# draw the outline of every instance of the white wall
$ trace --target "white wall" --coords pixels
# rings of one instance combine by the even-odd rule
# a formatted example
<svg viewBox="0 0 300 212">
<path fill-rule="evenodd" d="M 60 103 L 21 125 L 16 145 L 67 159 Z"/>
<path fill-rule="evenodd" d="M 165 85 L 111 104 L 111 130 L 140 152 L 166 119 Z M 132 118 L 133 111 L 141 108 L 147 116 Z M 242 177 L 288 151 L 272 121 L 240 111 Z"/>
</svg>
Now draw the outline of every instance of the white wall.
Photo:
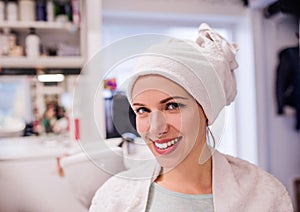
<svg viewBox="0 0 300 212">
<path fill-rule="evenodd" d="M 108 12 L 129 13 L 136 13 L 134 12 L 143 13 L 158 13 L 171 15 L 174 14 L 180 15 L 180 14 L 184 15 L 188 14 L 193 15 L 202 15 L 207 17 L 210 16 L 215 16 L 215 17 L 224 15 L 239 16 L 243 11 L 243 4 L 241 0 L 191 0 L 187 1 L 177 0 L 154 0 L 150 1 L 146 0 L 129 0 L 125 1 L 119 0 L 102 0 L 103 4 L 103 8 Z"/>
<path fill-rule="evenodd" d="M 248 10 L 239 20 L 236 24 L 235 31 L 236 35 L 234 41 L 238 43 L 239 47 L 239 50 L 237 54 L 237 58 L 239 65 L 238 71 L 235 71 L 237 80 L 237 86 L 238 92 L 237 96 L 235 100 L 236 104 L 236 117 L 237 147 L 238 157 L 242 158 L 255 164 L 260 165 L 258 160 L 257 149 L 257 136 L 256 121 L 257 117 L 255 116 L 256 112 L 256 98 L 255 94 L 256 90 L 255 84 L 254 63 L 255 63 L 254 59 L 253 38 L 251 23 L 252 22 L 251 15 L 251 11 Z"/>
<path fill-rule="evenodd" d="M 259 161 L 262 167 L 278 178 L 287 188 L 292 197 L 294 192 L 292 186 L 293 177 L 300 176 L 300 158 L 299 154 L 300 146 L 300 132 L 295 132 L 295 119 L 294 115 L 277 116 L 276 112 L 275 85 L 276 68 L 278 64 L 278 52 L 284 48 L 297 45 L 298 41 L 294 33 L 298 31 L 298 26 L 295 18 L 287 15 L 277 15 L 269 19 L 263 18 L 261 10 L 253 11 L 253 26 L 255 38 L 255 59 L 257 96 L 256 101 L 257 101 L 258 151 Z"/>
</svg>

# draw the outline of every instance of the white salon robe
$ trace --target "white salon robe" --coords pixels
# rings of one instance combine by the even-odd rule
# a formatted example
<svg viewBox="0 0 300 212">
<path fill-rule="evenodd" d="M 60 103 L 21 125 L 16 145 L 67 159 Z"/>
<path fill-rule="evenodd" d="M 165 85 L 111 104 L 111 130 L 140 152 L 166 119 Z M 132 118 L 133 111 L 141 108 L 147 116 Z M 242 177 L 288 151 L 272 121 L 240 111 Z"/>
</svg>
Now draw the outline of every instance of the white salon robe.
<svg viewBox="0 0 300 212">
<path fill-rule="evenodd" d="M 217 151 L 213 155 L 213 194 L 214 208 L 215 212 L 231 212 L 235 211 L 252 212 L 292 212 L 293 208 L 290 198 L 284 186 L 276 179 L 271 175 L 254 165 L 248 162 L 231 156 L 225 155 Z M 143 167 L 127 171 L 118 176 L 111 177 L 96 193 L 92 201 L 90 212 L 141 212 L 145 211 L 150 187 L 152 182 L 156 179 L 159 174 L 161 167 L 156 163 L 151 162 L 151 165 L 147 164 Z M 133 179 L 140 178 L 147 175 L 152 176 L 144 179 Z"/>
</svg>

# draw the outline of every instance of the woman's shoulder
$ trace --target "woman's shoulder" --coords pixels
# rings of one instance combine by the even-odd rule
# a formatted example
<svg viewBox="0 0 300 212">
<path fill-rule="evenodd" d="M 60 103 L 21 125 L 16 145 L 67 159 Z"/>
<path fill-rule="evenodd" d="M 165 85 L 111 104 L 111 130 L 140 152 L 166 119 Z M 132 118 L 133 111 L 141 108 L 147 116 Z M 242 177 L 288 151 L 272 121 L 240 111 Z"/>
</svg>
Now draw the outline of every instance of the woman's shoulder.
<svg viewBox="0 0 300 212">
<path fill-rule="evenodd" d="M 249 182 L 250 179 L 255 180 L 255 184 L 261 185 L 259 184 L 261 183 L 272 186 L 269 188 L 273 188 L 284 189 L 285 191 L 285 188 L 279 180 L 269 173 L 264 170 L 260 167 L 248 161 L 235 157 L 228 155 L 223 154 L 226 159 L 230 165 L 234 174 L 236 175 L 238 180 L 244 180 Z"/>
<path fill-rule="evenodd" d="M 125 182 L 126 180 L 117 176 L 113 176 L 104 183 L 96 192 L 93 198 L 89 211 L 94 212 L 107 211 L 111 210 L 112 211 L 114 210 L 112 209 L 118 205 L 118 207 L 124 208 L 124 206 L 122 206 L 122 202 L 130 201 L 127 197 L 126 193 L 130 191 L 132 187 L 132 185 L 129 180 L 129 182 Z"/>
<path fill-rule="evenodd" d="M 251 163 L 245 160 L 235 157 L 229 155 L 225 155 L 221 153 L 216 153 L 221 157 L 226 160 L 229 165 L 228 166 L 239 189 L 244 196 L 250 206 L 252 200 L 254 205 L 255 204 L 260 207 L 273 208 L 280 211 L 293 211 L 292 206 L 291 200 L 286 189 L 280 181 L 272 175 L 264 170 L 258 166 Z M 263 202 L 260 200 L 264 200 Z"/>
<path fill-rule="evenodd" d="M 129 211 L 129 208 L 133 208 L 135 209 L 141 207 L 144 205 L 142 200 L 146 201 L 147 193 L 153 178 L 155 176 L 157 165 L 151 161 L 148 161 L 142 166 L 137 167 L 132 169 L 121 172 L 113 176 L 106 181 L 97 191 L 94 196 L 90 210 L 90 211 L 94 212 L 99 211 Z"/>
</svg>

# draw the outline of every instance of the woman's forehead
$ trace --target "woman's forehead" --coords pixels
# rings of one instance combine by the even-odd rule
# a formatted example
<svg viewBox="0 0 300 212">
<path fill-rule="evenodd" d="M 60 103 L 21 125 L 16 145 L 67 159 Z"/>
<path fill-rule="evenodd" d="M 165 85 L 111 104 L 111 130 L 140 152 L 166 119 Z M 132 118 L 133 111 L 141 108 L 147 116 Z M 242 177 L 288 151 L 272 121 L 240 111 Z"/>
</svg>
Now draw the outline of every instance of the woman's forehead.
<svg viewBox="0 0 300 212">
<path fill-rule="evenodd" d="M 146 75 L 138 78 L 135 83 L 132 90 L 132 99 L 133 99 L 137 96 L 146 92 L 147 91 L 154 91 L 161 92 L 168 95 L 169 96 L 181 96 L 190 97 L 189 93 L 179 85 L 171 80 L 159 75 Z"/>
</svg>

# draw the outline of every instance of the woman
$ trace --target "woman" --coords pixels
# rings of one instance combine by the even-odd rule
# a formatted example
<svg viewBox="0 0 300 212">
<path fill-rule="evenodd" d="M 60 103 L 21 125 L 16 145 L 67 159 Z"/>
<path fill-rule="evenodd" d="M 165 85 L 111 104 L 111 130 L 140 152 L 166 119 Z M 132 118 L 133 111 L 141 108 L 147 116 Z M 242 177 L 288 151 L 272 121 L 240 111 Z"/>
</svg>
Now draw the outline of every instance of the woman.
<svg viewBox="0 0 300 212">
<path fill-rule="evenodd" d="M 142 58 L 129 84 L 128 93 L 128 98 L 136 114 L 136 120 L 137 130 L 152 152 L 159 164 L 145 163 L 144 168 L 138 168 L 110 178 L 97 192 L 93 200 L 90 211 L 231 211 L 293 211 L 290 199 L 285 189 L 278 180 L 259 168 L 245 161 L 222 154 L 214 150 L 214 144 L 210 146 L 208 141 L 214 140 L 209 130 L 209 126 L 215 122 L 222 109 L 233 101 L 236 95 L 236 84 L 233 70 L 238 67 L 235 60 L 236 46 L 227 42 L 224 38 L 204 24 L 200 26 L 199 36 L 196 42 L 173 39 L 153 47 Z"/>
<path fill-rule="evenodd" d="M 53 133 L 53 127 L 56 120 L 56 110 L 55 110 L 57 103 L 55 102 L 51 102 L 46 105 L 46 109 L 43 116 L 42 121 L 42 125 L 43 123 L 45 133 Z"/>
</svg>

